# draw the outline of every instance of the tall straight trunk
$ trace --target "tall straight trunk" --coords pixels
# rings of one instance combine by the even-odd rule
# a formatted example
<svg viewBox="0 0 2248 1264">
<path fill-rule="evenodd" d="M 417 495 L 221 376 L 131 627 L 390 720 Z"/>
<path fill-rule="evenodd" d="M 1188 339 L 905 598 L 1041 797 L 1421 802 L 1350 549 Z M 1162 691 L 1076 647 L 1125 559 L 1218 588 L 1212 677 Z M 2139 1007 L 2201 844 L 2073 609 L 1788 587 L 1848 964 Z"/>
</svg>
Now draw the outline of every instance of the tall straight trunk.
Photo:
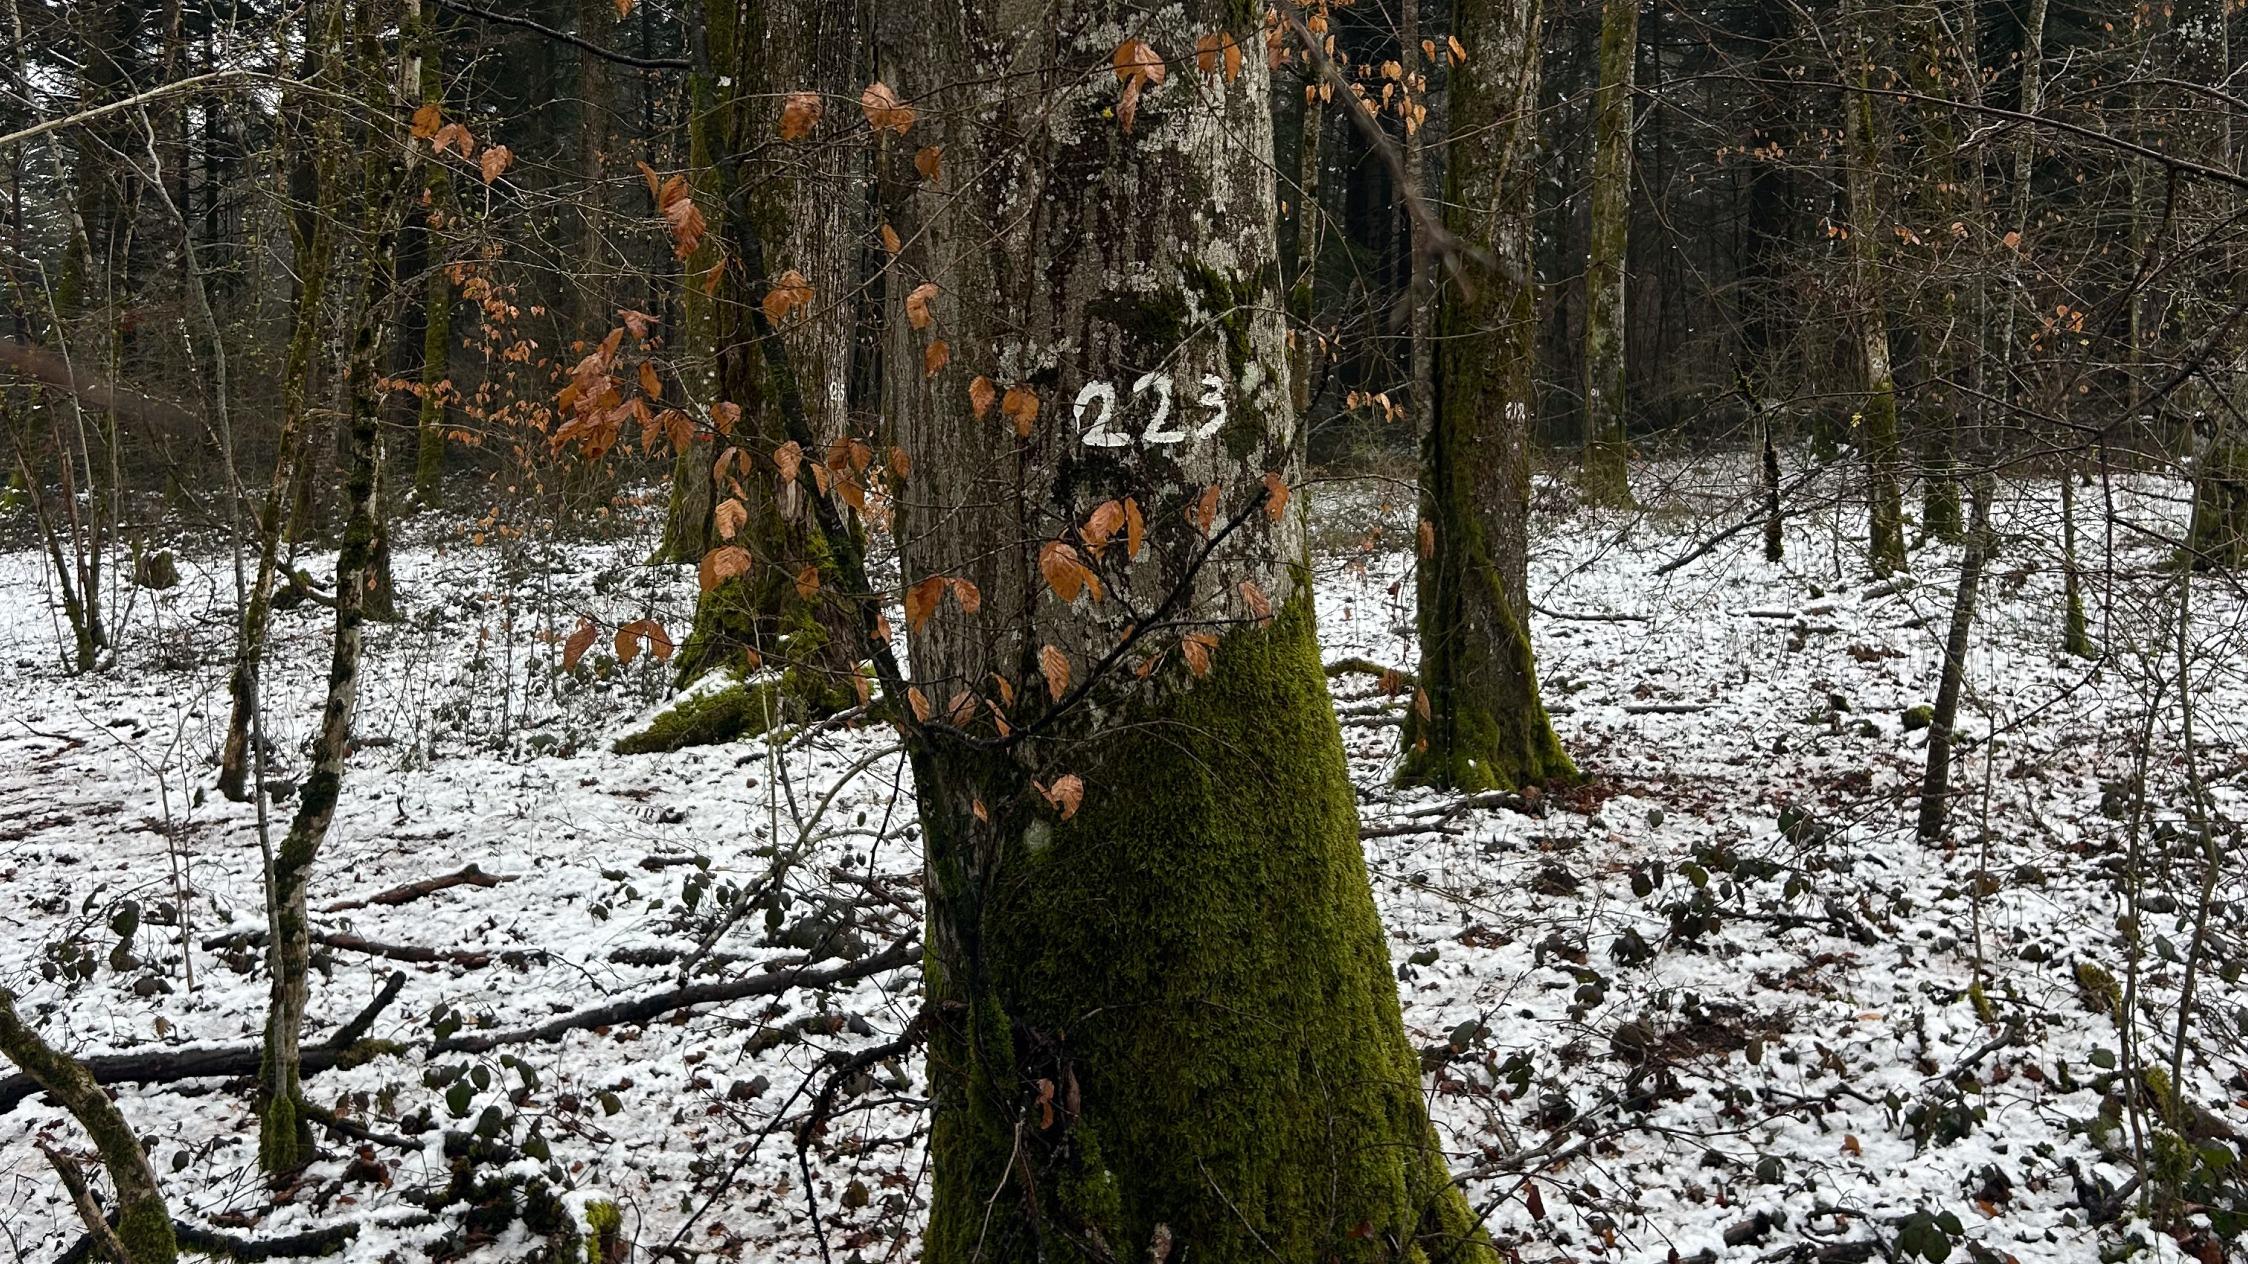
<svg viewBox="0 0 2248 1264">
<path fill-rule="evenodd" d="M 1447 230 L 1486 251 L 1498 264 L 1443 292 L 1434 416 L 1423 438 L 1418 572 L 1419 692 L 1404 731 L 1403 782 L 1470 789 L 1507 788 L 1576 776 L 1543 709 L 1535 677 L 1526 586 L 1529 450 L 1536 321 L 1532 244 L 1539 21 L 1535 5 L 1507 0 L 1460 0 L 1452 17 L 1468 58 L 1451 72 L 1449 135 L 1475 139 L 1449 154 L 1444 212 Z"/>
<path fill-rule="evenodd" d="M 2192 567 L 2234 569 L 2248 561 L 2248 430 L 2237 417 L 2237 406 L 2196 384 L 2188 399 L 2196 411 L 2194 487 L 2188 554 Z M 2231 84 L 2233 68 L 2229 35 L 2234 6 L 2221 0 L 2195 0 L 2176 9 L 2177 77 L 2188 82 L 2222 87 Z M 2215 263 L 2180 298 L 2178 340 L 2182 346 L 2200 340 L 2237 298 L 2240 279 L 2236 247 L 2226 243 L 2215 250 Z M 2197 98 L 2183 103 L 2173 148 L 2184 156 L 2228 172 L 2236 166 L 2229 104 Z M 2240 194 L 2229 186 L 2195 185 L 2182 192 L 2198 223 L 2229 225 L 2240 212 Z M 2243 350 L 2236 336 L 2211 348 L 2212 368 L 2237 375 L 2243 366 Z"/>
<path fill-rule="evenodd" d="M 1985 324 L 1980 318 L 1980 266 L 1953 264 L 1919 291 L 1913 314 L 1924 366 L 1914 421 L 1914 439 L 1919 452 L 1922 530 L 1926 538 L 1956 542 L 1963 528 L 1956 462 L 1962 434 L 1977 400 Z M 1980 203 L 1982 163 L 1979 154 L 1960 155 L 1958 105 L 1922 103 L 1919 110 L 1927 178 L 1922 184 L 1926 220 L 1936 226 L 1978 222 L 1985 209 Z M 1929 24 L 1911 62 L 1914 88 L 1927 97 L 1978 105 L 1980 91 L 1975 4 L 1962 2 L 1942 10 L 1946 20 Z M 1952 241 L 1947 231 L 1930 243 L 1940 260 L 1981 240 Z"/>
<path fill-rule="evenodd" d="M 1946 642 L 1937 696 L 1932 709 L 1923 782 L 1918 810 L 1917 831 L 1920 838 L 1932 840 L 1942 837 L 1946 829 L 1949 804 L 1952 748 L 1981 581 L 1996 542 L 1988 522 L 1994 480 L 1986 474 L 1976 477 L 1971 495 L 1971 521 Z"/>
<path fill-rule="evenodd" d="M 1860 446 L 1865 458 L 1869 508 L 1869 561 L 1874 575 L 1886 577 L 1906 565 L 1900 484 L 1901 466 L 1897 404 L 1881 268 L 1879 189 L 1881 146 L 1871 75 L 1877 42 L 1865 0 L 1844 0 L 1843 14 L 1849 37 L 1845 75 L 1850 85 L 1843 94 L 1846 126 L 1845 163 L 1851 222 L 1849 235 L 1865 391 L 1857 420 Z"/>
<path fill-rule="evenodd" d="M 1627 458 L 1626 402 L 1627 335 L 1626 286 L 1633 146 L 1633 90 L 1638 48 L 1639 0 L 1603 0 L 1596 89 L 1592 105 L 1592 150 L 1586 283 L 1583 486 L 1586 497 L 1598 505 L 1630 505 Z"/>
<path fill-rule="evenodd" d="M 346 415 L 343 427 L 346 521 L 335 569 L 335 624 L 326 697 L 296 812 L 266 874 L 269 926 L 269 1001 L 257 1098 L 261 1118 L 259 1164 L 267 1173 L 295 1169 L 308 1159 L 312 1130 L 301 1109 L 301 1039 L 309 998 L 309 923 L 306 893 L 340 798 L 357 696 L 367 597 L 374 577 L 381 531 L 379 497 L 382 432 L 380 364 L 389 325 L 381 306 L 393 282 L 402 163 L 389 154 L 390 136 L 377 132 L 362 139 L 367 150 L 357 191 L 361 206 L 351 323 L 352 341 L 345 372 Z M 374 70 L 381 56 L 370 12 L 354 16 L 359 75 L 381 83 Z"/>
<path fill-rule="evenodd" d="M 1406 274 L 1408 421 L 1415 434 L 1425 434 L 1434 416 L 1434 388 L 1431 269 L 1429 246 L 1417 224 L 1407 216 L 1405 238 L 1407 245 Z M 1400 0 L 1399 47 L 1402 89 L 1397 99 L 1404 180 L 1412 195 L 1425 197 L 1428 137 L 1422 124 L 1426 107 L 1422 102 L 1426 71 L 1422 66 L 1420 0 Z"/>
<path fill-rule="evenodd" d="M 699 145 L 706 155 L 749 155 L 711 168 L 706 183 L 725 221 L 758 232 L 776 272 L 795 271 L 813 288 L 810 302 L 786 320 L 783 336 L 804 390 L 812 438 L 803 459 L 815 465 L 853 458 L 831 446 L 846 435 L 861 245 L 868 229 L 849 194 L 865 180 L 863 149 L 834 137 L 847 123 L 840 107 L 800 139 L 778 140 L 788 93 L 811 90 L 832 104 L 847 101 L 864 85 L 863 30 L 856 5 L 803 6 L 771 0 L 709 0 L 703 34 L 712 77 L 731 86 L 698 115 Z M 704 544 L 747 549 L 753 560 L 748 572 L 705 589 L 676 665 L 681 681 L 755 660 L 782 671 L 792 686 L 791 707 L 823 712 L 855 700 L 857 652 L 849 612 L 835 601 L 799 591 L 798 576 L 826 560 L 804 498 L 818 489 L 780 492 L 747 472 L 785 443 L 777 399 L 750 337 L 750 309 L 763 301 L 772 286 L 729 265 L 711 299 L 710 334 L 716 356 L 717 396 L 741 409 L 738 429 L 689 450 L 702 462 L 735 445 L 742 459 L 721 485 L 704 478 L 712 507 L 732 500 L 745 511 L 737 526 Z M 966 180 L 967 172 L 940 153 L 932 166 L 941 179 Z M 852 468 L 853 486 L 867 481 L 864 468 Z"/>
<path fill-rule="evenodd" d="M 950 594 L 908 619 L 915 682 L 952 720 L 923 722 L 915 778 L 926 851 L 933 1189 L 925 1252 L 932 1264 L 1045 1260 L 1491 1260 L 1435 1146 L 1356 837 L 1355 806 L 1315 637 L 1302 500 L 1283 496 L 1302 474 L 1303 434 L 1290 399 L 1267 74 L 1196 68 L 1198 40 L 1232 41 L 1252 68 L 1260 46 L 1255 14 L 1225 0 L 1194 0 L 1153 11 L 1124 0 L 1059 7 L 971 1 L 934 23 L 900 5 L 877 9 L 879 74 L 918 114 L 878 140 L 903 249 L 894 266 L 885 404 L 912 464 L 895 502 L 904 580 Z M 907 175 L 917 148 L 942 145 L 944 186 Z"/>
</svg>

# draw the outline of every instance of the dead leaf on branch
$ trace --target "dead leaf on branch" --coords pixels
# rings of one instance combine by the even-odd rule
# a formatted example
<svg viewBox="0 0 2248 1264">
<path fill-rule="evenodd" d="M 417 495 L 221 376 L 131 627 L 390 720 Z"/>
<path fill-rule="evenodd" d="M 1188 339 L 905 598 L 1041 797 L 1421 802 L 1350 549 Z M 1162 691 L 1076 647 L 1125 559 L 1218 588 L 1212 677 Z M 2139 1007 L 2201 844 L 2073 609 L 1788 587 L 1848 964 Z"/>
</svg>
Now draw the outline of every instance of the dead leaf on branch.
<svg viewBox="0 0 2248 1264">
<path fill-rule="evenodd" d="M 908 133 L 916 119 L 916 113 L 912 107 L 901 103 L 893 90 L 881 81 L 877 81 L 862 92 L 860 102 L 870 128 L 874 131 L 890 130 L 902 136 Z"/>
<path fill-rule="evenodd" d="M 824 103 L 817 92 L 799 91 L 788 94 L 784 101 L 778 128 L 780 139 L 792 141 L 801 139 L 811 134 L 824 115 Z"/>
<path fill-rule="evenodd" d="M 596 640 L 597 631 L 591 619 L 581 619 L 580 623 L 565 642 L 562 663 L 565 672 L 573 671 L 583 656 Z"/>
<path fill-rule="evenodd" d="M 1070 681 L 1070 666 L 1066 655 L 1055 646 L 1048 644 L 1041 647 L 1039 655 L 1040 669 L 1046 681 L 1052 701 L 1059 702 L 1066 692 Z"/>
<path fill-rule="evenodd" d="M 752 565 L 752 557 L 745 549 L 735 545 L 724 545 L 705 554 L 698 567 L 698 575 L 701 591 L 709 592 L 728 580 L 747 573 Z"/>
<path fill-rule="evenodd" d="M 776 279 L 773 287 L 763 299 L 762 308 L 768 320 L 777 325 L 793 313 L 809 306 L 816 293 L 801 272 L 795 269 L 789 269 Z"/>
</svg>

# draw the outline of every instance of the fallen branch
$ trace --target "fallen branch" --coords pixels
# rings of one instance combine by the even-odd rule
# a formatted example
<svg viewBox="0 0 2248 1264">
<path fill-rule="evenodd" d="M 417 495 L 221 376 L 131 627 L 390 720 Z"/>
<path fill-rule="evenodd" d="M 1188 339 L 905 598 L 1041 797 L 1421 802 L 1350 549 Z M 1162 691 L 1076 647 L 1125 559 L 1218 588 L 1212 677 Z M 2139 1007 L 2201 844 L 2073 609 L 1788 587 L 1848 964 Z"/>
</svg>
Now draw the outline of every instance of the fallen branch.
<svg viewBox="0 0 2248 1264">
<path fill-rule="evenodd" d="M 473 862 L 456 872 L 390 889 L 368 897 L 337 902 L 324 907 L 323 912 L 334 913 L 376 905 L 399 906 L 440 891 L 460 886 L 490 887 L 516 880 L 514 875 L 493 875 L 485 873 Z"/>
<path fill-rule="evenodd" d="M 129 1054 L 99 1055 L 78 1060 L 95 1083 L 106 1085 L 121 1083 L 164 1083 L 203 1078 L 232 1078 L 257 1074 L 262 1061 L 262 1047 L 256 1045 Z M 396 997 L 406 978 L 401 972 L 392 974 L 374 1000 L 323 1044 L 303 1050 L 303 1068 L 306 1073 L 330 1068 L 345 1060 L 381 1011 Z M 26 1073 L 0 1079 L 0 1113 L 6 1113 L 43 1086 Z"/>
<path fill-rule="evenodd" d="M 1567 621 L 1592 622 L 1649 622 L 1649 616 L 1617 613 L 1580 613 L 1554 610 L 1534 602 L 1529 607 L 1536 613 L 1545 617 Z"/>
<path fill-rule="evenodd" d="M 1712 704 L 1692 703 L 1633 703 L 1623 705 L 1622 710 L 1627 714 L 1688 714 L 1709 710 Z"/>
<path fill-rule="evenodd" d="M 1385 681 L 1392 681 L 1409 686 L 1417 682 L 1413 672 L 1389 666 L 1361 656 L 1349 656 L 1325 665 L 1325 674 L 1331 678 L 1353 674 L 1373 675 Z"/>
<path fill-rule="evenodd" d="M 337 950 L 355 952 L 403 962 L 422 964 L 432 963 L 455 964 L 470 968 L 480 968 L 489 964 L 495 953 L 481 950 L 453 950 L 387 943 L 341 932 L 314 932 L 309 937 L 312 943 Z M 203 941 L 203 949 L 211 951 L 232 947 L 262 947 L 267 940 L 267 932 L 260 930 L 215 936 Z M 525 957 L 544 959 L 545 949 L 525 950 Z"/>
<path fill-rule="evenodd" d="M 823 987 L 864 978 L 896 969 L 918 960 L 922 950 L 917 938 L 910 936 L 873 956 L 824 969 L 807 968 L 729 981 L 694 984 L 579 1011 L 534 1027 L 484 1034 L 460 1034 L 432 1043 L 430 1053 L 482 1053 L 505 1045 L 553 1041 L 571 1031 L 599 1027 L 642 1024 L 673 1010 L 779 993 L 796 987 Z"/>
</svg>

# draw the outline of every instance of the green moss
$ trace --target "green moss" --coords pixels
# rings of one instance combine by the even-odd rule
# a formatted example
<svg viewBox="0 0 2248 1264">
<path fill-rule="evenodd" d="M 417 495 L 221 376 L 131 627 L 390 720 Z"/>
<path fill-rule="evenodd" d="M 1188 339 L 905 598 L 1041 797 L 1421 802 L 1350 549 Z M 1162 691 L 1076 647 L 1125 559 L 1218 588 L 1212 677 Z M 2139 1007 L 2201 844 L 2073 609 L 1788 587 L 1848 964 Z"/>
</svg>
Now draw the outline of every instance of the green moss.
<svg viewBox="0 0 2248 1264">
<path fill-rule="evenodd" d="M 1919 704 L 1904 710 L 1901 718 L 1903 729 L 1908 732 L 1929 728 L 1934 716 L 1934 708 L 1927 704 Z"/>
<path fill-rule="evenodd" d="M 1365 878 L 1354 798 L 1320 664 L 1308 601 L 1299 595 L 1272 625 L 1227 636 L 1207 677 L 1065 755 L 1089 786 L 1083 808 L 1034 853 L 1014 823 L 1002 856 L 973 870 L 987 875 L 970 925 L 949 922 L 971 870 L 947 820 L 930 822 L 940 921 L 932 941 L 958 946 L 948 968 L 930 976 L 937 1026 L 931 1042 L 936 1186 L 925 1257 L 933 1263 L 1144 1257 L 1160 1223 L 1197 1260 L 1488 1260 L 1424 1116 L 1418 1064 L 1404 1037 L 1385 940 Z M 1042 807 L 1004 810 L 1046 820 Z"/>
<path fill-rule="evenodd" d="M 667 753 L 690 747 L 716 745 L 760 735 L 785 717 L 790 709 L 783 683 L 767 679 L 753 684 L 737 683 L 683 698 L 654 718 L 647 728 L 619 739 L 612 749 L 622 755 Z"/>
<path fill-rule="evenodd" d="M 2098 1012 L 2119 1016 L 2122 1006 L 2121 991 L 2112 974 L 2102 967 L 2088 960 L 2079 960 L 2074 967 L 2074 977 L 2089 1007 Z"/>
<path fill-rule="evenodd" d="M 621 1208 L 614 1201 L 602 1200 L 588 1203 L 584 1209 L 585 1230 L 584 1241 L 586 1264 L 604 1264 L 604 1260 L 611 1257 L 622 1259 L 622 1230 L 623 1220 Z"/>
<path fill-rule="evenodd" d="M 1171 354 L 1184 340 L 1188 331 L 1188 310 L 1184 294 L 1174 290 L 1162 290 L 1155 293 L 1113 293 L 1096 298 L 1086 304 L 1086 316 L 1115 327 L 1123 336 L 1125 358 L 1156 363 Z"/>
<path fill-rule="evenodd" d="M 294 1098 L 278 1094 L 265 1102 L 260 1125 L 260 1168 L 269 1172 L 286 1170 L 299 1165 L 305 1129 L 299 1118 Z"/>
<path fill-rule="evenodd" d="M 178 1256 L 176 1232 L 173 1223 L 162 1206 L 136 1200 L 122 1210 L 115 1228 L 119 1243 L 124 1247 L 129 1264 L 171 1264 Z"/>
</svg>

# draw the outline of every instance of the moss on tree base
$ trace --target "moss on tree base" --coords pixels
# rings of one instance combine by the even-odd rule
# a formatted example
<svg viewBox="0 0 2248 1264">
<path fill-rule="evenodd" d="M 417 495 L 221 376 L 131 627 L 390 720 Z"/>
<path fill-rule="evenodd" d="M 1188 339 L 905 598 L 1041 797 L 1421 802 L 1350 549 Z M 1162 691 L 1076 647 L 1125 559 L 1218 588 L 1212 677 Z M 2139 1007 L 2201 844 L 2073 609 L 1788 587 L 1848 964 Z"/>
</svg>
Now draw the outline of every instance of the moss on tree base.
<svg viewBox="0 0 2248 1264">
<path fill-rule="evenodd" d="M 1358 840 L 1356 809 L 1306 600 L 1299 597 L 1272 626 L 1229 635 L 1206 678 L 1067 754 L 1088 787 L 1082 810 L 1065 823 L 1023 795 L 995 805 L 1001 854 L 979 866 L 962 857 L 957 822 L 932 820 L 932 1044 L 934 1196 L 925 1256 L 931 1263 L 1151 1259 L 1219 1264 L 1271 1260 L 1491 1261 L 1435 1143 Z"/>
<path fill-rule="evenodd" d="M 849 694 L 793 669 L 777 677 L 750 682 L 738 681 L 684 697 L 657 715 L 645 729 L 619 739 L 611 748 L 619 755 L 667 753 L 691 747 L 723 744 L 763 735 L 773 728 L 820 718 L 836 713 L 851 702 Z"/>
</svg>

